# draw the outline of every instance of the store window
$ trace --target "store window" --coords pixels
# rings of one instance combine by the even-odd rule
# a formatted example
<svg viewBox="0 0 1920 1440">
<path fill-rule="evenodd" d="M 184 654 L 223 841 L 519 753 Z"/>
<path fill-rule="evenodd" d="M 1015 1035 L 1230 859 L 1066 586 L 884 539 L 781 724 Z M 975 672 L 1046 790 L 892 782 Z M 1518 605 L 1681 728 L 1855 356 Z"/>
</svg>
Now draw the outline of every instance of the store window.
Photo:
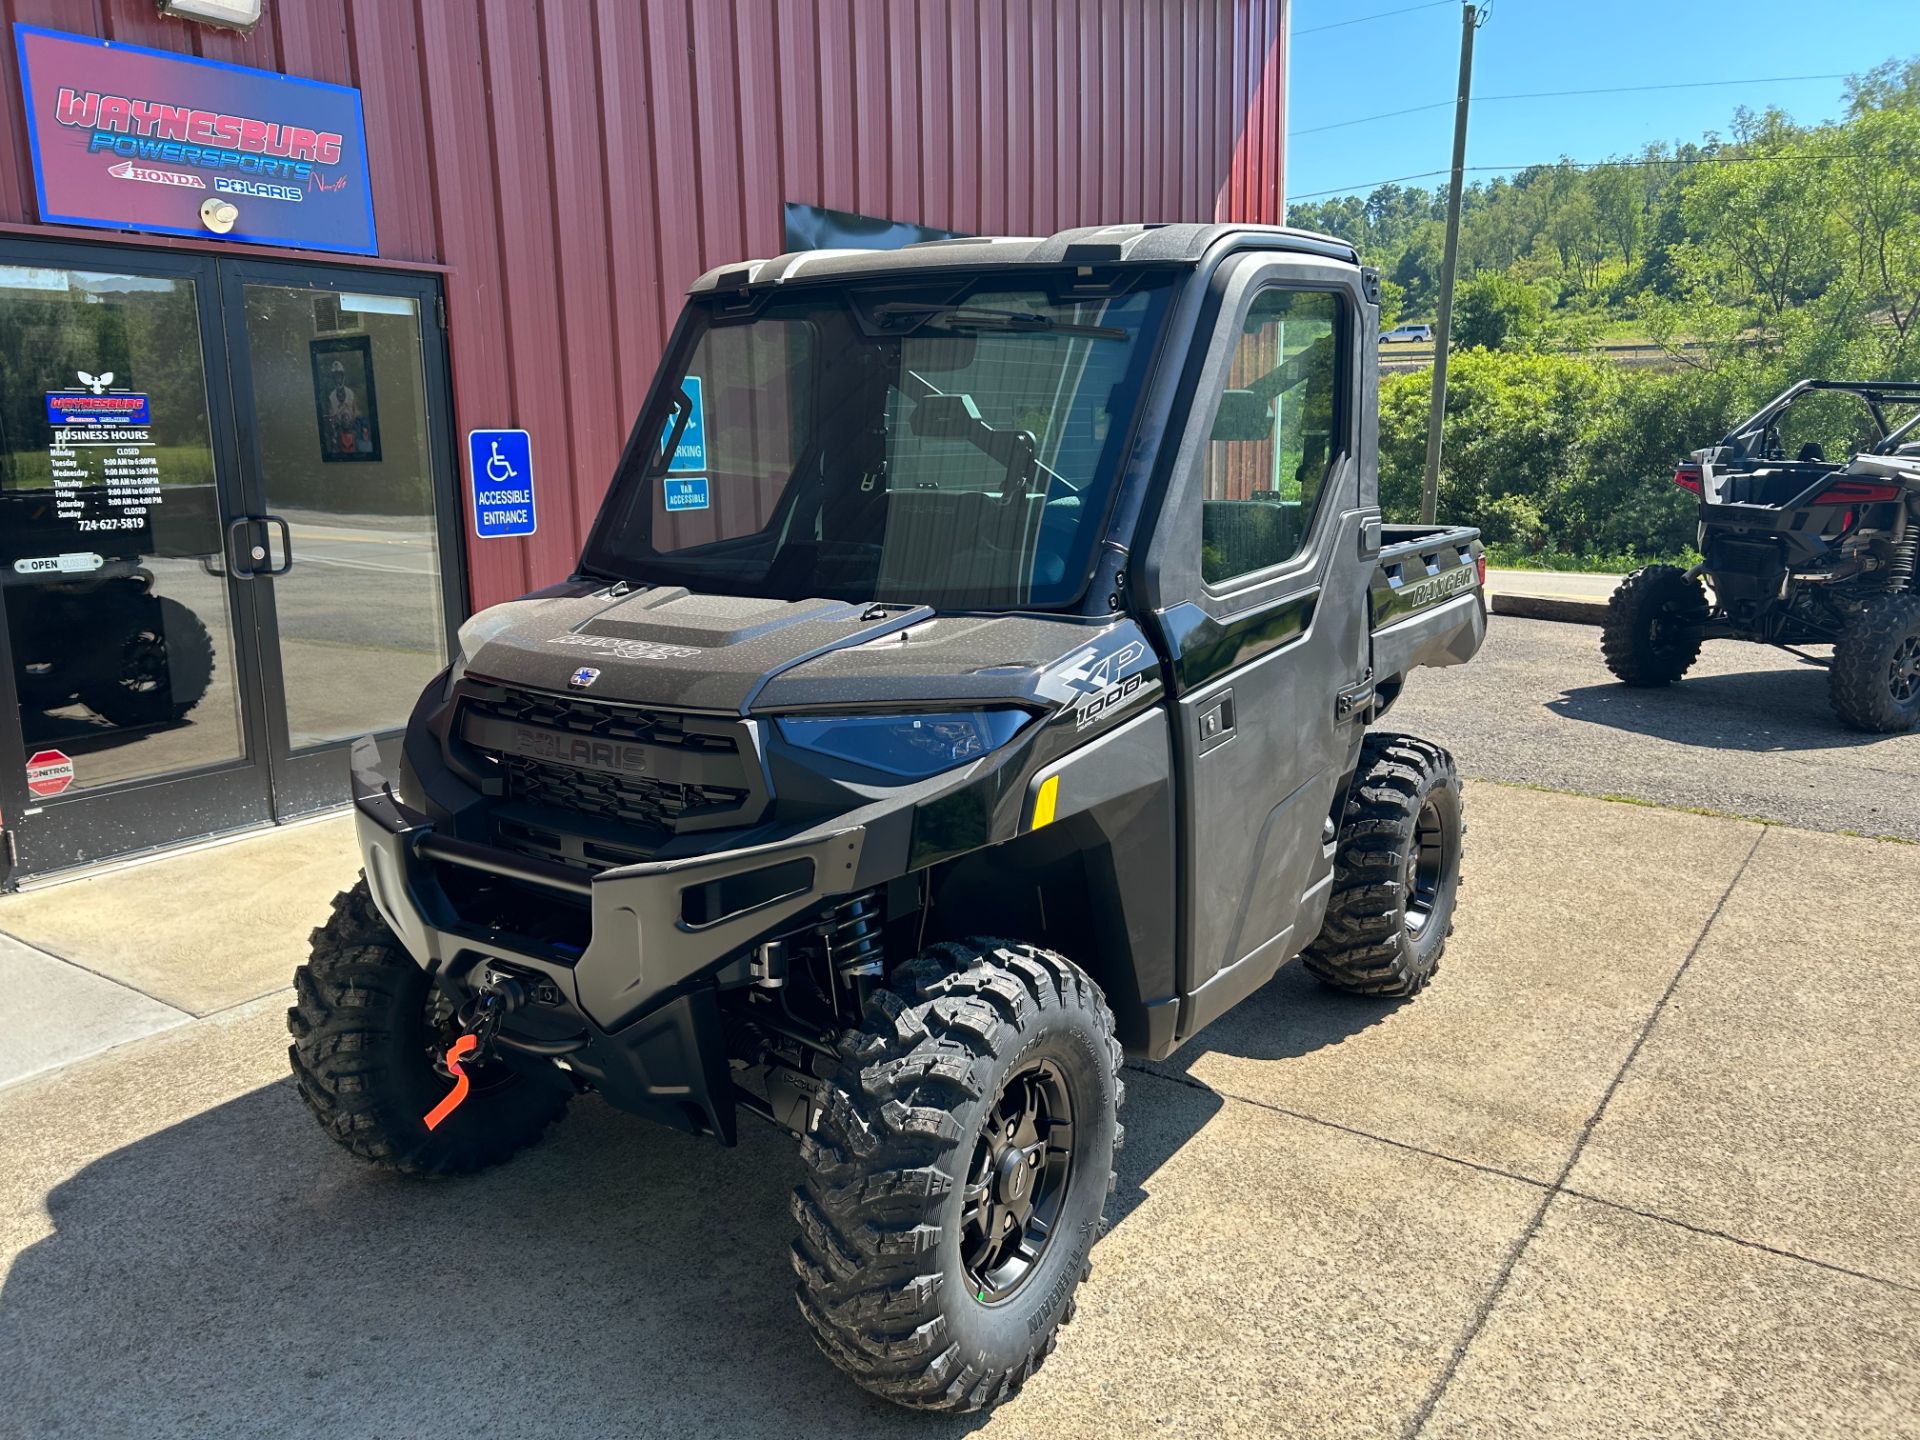
<svg viewBox="0 0 1920 1440">
<path fill-rule="evenodd" d="M 1208 585 L 1222 585 L 1293 560 L 1305 545 L 1329 469 L 1338 452 L 1340 300 L 1331 293 L 1271 289 L 1255 298 L 1229 368 L 1228 387 L 1220 397 L 1201 471 L 1203 508 L 1202 575 Z"/>
<path fill-rule="evenodd" d="M 216 496 L 197 286 L 191 279 L 0 264 L 0 569 L 21 728 L 29 753 L 59 758 L 59 794 L 227 762 L 242 754 L 244 741 L 233 667 L 235 648 L 221 564 L 222 520 Z"/>
</svg>

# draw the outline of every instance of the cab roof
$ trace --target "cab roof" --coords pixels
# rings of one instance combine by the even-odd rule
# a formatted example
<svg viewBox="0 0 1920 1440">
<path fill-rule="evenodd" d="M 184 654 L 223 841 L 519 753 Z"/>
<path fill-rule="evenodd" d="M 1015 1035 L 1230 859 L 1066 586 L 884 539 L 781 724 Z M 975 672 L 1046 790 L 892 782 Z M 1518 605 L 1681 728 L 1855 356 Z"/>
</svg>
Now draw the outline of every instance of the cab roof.
<svg viewBox="0 0 1920 1440">
<path fill-rule="evenodd" d="M 897 278 L 954 269 L 971 271 L 991 266 L 1098 265 L 1102 266 L 1195 265 L 1218 249 L 1255 249 L 1289 251 L 1358 264 L 1355 247 L 1335 237 L 1287 227 L 1228 224 L 1135 224 L 1068 229 L 1046 237 L 981 236 L 926 241 L 894 249 L 821 249 L 786 253 L 775 258 L 736 262 L 710 269 L 688 289 L 694 295 L 779 285 L 794 280 Z"/>
</svg>

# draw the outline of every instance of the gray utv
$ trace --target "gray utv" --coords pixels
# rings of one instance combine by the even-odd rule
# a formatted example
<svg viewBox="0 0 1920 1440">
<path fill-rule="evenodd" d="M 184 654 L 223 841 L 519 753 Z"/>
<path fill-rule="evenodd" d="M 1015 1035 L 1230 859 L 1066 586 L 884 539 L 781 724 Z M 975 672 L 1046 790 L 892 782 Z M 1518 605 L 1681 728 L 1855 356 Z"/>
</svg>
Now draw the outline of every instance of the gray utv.
<svg viewBox="0 0 1920 1440">
<path fill-rule="evenodd" d="M 826 1355 L 868 1389 L 906 1405 L 963 1412 L 1006 1399 L 1051 1352 L 1106 1220 L 1126 1056 L 1163 1058 L 1297 957 L 1328 985 L 1385 999 L 1428 984 L 1453 922 L 1462 830 L 1460 782 L 1447 752 L 1412 737 L 1369 731 L 1418 666 L 1466 662 L 1484 638 L 1482 551 L 1472 528 L 1382 526 L 1376 499 L 1377 279 L 1342 241 L 1282 229 L 1170 224 L 1075 230 L 1044 238 L 939 241 L 892 252 L 814 252 L 721 267 L 697 281 L 573 577 L 469 620 L 455 662 L 422 696 L 395 757 L 362 740 L 353 767 L 366 881 L 341 897 L 298 975 L 291 1058 L 301 1094 L 331 1135 L 355 1154 L 408 1175 L 450 1175 L 499 1162 L 536 1140 L 576 1092 L 730 1144 L 742 1110 L 797 1136 L 805 1178 L 792 1199 L 799 1309 Z"/>
</svg>

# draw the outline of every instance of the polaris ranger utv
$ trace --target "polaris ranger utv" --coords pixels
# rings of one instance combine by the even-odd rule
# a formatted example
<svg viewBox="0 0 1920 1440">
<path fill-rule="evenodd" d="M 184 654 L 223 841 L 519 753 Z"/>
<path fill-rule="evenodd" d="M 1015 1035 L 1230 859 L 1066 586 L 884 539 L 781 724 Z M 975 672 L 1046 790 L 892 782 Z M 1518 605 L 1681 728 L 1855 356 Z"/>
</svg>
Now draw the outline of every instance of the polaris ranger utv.
<svg viewBox="0 0 1920 1440">
<path fill-rule="evenodd" d="M 1412 996 L 1432 977 L 1453 920 L 1462 828 L 1460 785 L 1447 752 L 1411 737 L 1366 732 L 1418 666 L 1466 662 L 1485 635 L 1480 544 L 1472 528 L 1382 527 L 1375 497 L 1377 281 L 1344 242 L 1282 229 L 1175 225 L 921 244 L 893 252 L 811 252 L 718 268 L 697 281 L 573 578 L 469 620 L 454 665 L 421 696 L 390 777 L 365 739 L 353 764 L 366 881 L 340 898 L 298 975 L 291 1058 L 301 1094 L 330 1134 L 353 1153 L 408 1175 L 472 1172 L 534 1143 L 576 1091 L 729 1144 L 744 1110 L 797 1136 L 805 1177 L 793 1200 L 799 1309 L 826 1354 L 870 1390 L 912 1407 L 968 1411 L 1012 1395 L 1052 1349 L 1105 1220 L 1126 1055 L 1164 1057 L 1298 955 L 1330 986 L 1376 996 Z"/>
<path fill-rule="evenodd" d="M 1699 497 L 1699 567 L 1652 565 L 1630 574 L 1613 595 L 1601 638 L 1610 671 L 1627 685 L 1667 686 L 1686 674 L 1707 638 L 1735 638 L 1788 648 L 1832 644 L 1829 666 L 1830 701 L 1844 723 L 1866 732 L 1905 732 L 1920 719 L 1920 383 L 1813 380 L 1792 385 L 1714 446 L 1697 451 L 1675 471 L 1674 483 Z"/>
</svg>

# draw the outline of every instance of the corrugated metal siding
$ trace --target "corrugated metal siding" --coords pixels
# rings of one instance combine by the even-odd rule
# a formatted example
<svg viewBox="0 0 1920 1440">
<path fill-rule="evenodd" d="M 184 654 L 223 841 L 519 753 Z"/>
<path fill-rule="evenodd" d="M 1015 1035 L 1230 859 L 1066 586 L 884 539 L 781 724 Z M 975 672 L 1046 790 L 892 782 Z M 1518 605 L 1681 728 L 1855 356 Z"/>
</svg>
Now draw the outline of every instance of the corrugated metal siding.
<svg viewBox="0 0 1920 1440">
<path fill-rule="evenodd" d="M 470 544 L 474 602 L 484 606 L 564 575 L 572 564 L 688 282 L 711 264 L 780 250 L 783 201 L 800 201 L 964 231 L 1030 233 L 1119 220 L 1281 219 L 1285 0 L 546 0 L 266 0 L 265 19 L 249 36 L 159 18 L 151 0 L 0 0 L 1 17 L 358 86 L 363 92 L 382 256 L 445 263 L 457 428 L 520 424 L 533 432 L 543 514 L 536 538 Z M 0 103 L 9 120 L 0 156 L 0 221 L 36 219 L 12 45 L 0 70 Z"/>
</svg>

